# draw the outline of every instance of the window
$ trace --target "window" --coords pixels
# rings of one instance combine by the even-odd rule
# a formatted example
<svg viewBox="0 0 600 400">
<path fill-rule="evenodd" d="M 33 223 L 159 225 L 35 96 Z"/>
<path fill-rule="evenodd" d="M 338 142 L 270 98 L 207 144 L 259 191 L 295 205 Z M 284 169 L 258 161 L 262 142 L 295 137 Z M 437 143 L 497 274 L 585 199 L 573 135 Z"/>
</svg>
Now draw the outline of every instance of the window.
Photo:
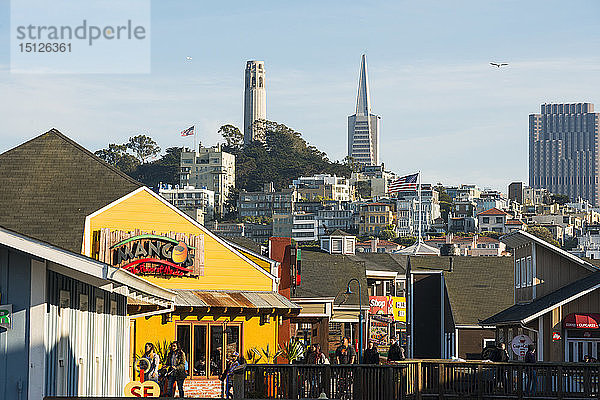
<svg viewBox="0 0 600 400">
<path fill-rule="evenodd" d="M 240 352 L 241 346 L 241 332 L 242 326 L 240 323 L 222 322 L 188 322 L 176 324 L 176 339 L 184 352 L 189 366 L 188 375 L 193 378 L 213 378 L 220 375 L 225 367 L 226 360 L 226 356 L 231 354 L 235 351 Z"/>
<path fill-rule="evenodd" d="M 496 223 L 503 223 L 503 217 L 496 217 L 495 219 Z"/>
<path fill-rule="evenodd" d="M 482 223 L 488 224 L 489 222 L 489 217 L 483 217 L 482 219 Z"/>
<path fill-rule="evenodd" d="M 515 274 L 514 272 L 515 280 L 515 286 L 516 288 L 520 288 L 520 267 L 521 265 L 520 260 L 515 260 Z"/>
<path fill-rule="evenodd" d="M 522 288 L 526 287 L 527 283 L 527 271 L 526 267 L 525 260 L 523 257 L 520 261 L 521 261 L 521 286 Z"/>
<path fill-rule="evenodd" d="M 532 261 L 532 257 L 530 256 L 528 257 L 527 258 L 527 284 L 528 286 L 532 286 L 533 284 L 533 280 Z"/>
</svg>

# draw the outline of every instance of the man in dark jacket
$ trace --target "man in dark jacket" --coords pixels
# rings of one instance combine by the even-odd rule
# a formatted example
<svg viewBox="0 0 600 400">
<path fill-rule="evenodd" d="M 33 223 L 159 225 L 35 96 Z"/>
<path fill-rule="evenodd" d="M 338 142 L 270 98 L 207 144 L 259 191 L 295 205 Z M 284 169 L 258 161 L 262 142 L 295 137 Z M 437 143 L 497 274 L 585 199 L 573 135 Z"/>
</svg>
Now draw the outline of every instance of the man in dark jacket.
<svg viewBox="0 0 600 400">
<path fill-rule="evenodd" d="M 337 364 L 354 364 L 356 355 L 354 348 L 349 344 L 349 338 L 344 337 L 340 346 L 336 349 L 335 356 L 335 360 Z"/>
<path fill-rule="evenodd" d="M 379 363 L 379 354 L 377 348 L 371 340 L 368 344 L 368 348 L 365 350 L 363 358 L 363 363 L 366 364 L 373 364 L 378 365 Z"/>
<path fill-rule="evenodd" d="M 173 397 L 173 388 L 175 383 L 177 383 L 180 398 L 184 397 L 183 383 L 187 375 L 185 366 L 186 362 L 186 357 L 176 341 L 171 343 L 169 352 L 166 359 L 167 375 L 167 397 Z"/>
<path fill-rule="evenodd" d="M 533 365 L 527 368 L 527 373 L 528 381 L 526 385 L 526 393 L 535 393 L 537 389 L 537 376 L 536 371 Z M 525 363 L 530 364 L 536 364 L 536 350 L 534 344 L 528 345 L 528 350 L 525 355 Z"/>
<path fill-rule="evenodd" d="M 388 361 L 401 361 L 405 358 L 404 357 L 402 349 L 399 344 L 397 338 L 393 338 L 392 342 L 388 351 Z"/>
</svg>

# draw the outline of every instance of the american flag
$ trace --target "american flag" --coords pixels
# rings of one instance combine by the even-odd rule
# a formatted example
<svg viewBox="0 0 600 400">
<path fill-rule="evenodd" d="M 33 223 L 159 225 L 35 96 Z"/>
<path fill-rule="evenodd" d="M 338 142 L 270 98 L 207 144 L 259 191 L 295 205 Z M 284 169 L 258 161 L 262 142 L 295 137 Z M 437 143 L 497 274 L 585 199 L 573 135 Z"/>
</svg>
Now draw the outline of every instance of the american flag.
<svg viewBox="0 0 600 400">
<path fill-rule="evenodd" d="M 418 173 L 413 174 L 401 177 L 389 183 L 388 193 L 392 193 L 397 192 L 405 190 L 417 190 L 417 185 Z"/>
<path fill-rule="evenodd" d="M 181 132 L 181 136 L 187 136 L 194 135 L 194 126 L 192 126 L 186 129 Z"/>
</svg>

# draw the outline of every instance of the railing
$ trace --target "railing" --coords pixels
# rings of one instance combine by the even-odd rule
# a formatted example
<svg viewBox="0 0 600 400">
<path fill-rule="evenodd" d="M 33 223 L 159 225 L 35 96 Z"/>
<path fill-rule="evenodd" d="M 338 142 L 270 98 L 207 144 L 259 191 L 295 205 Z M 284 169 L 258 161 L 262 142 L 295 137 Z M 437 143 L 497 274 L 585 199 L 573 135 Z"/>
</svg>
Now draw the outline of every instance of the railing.
<svg viewBox="0 0 600 400">
<path fill-rule="evenodd" d="M 410 360 L 392 365 L 276 365 L 252 364 L 240 369 L 236 375 L 235 393 L 237 398 L 250 399 L 254 398 L 269 399 L 317 399 L 322 392 L 330 399 L 379 400 L 413 399 L 418 400 L 435 398 L 444 399 L 461 399 L 465 398 L 482 399 L 579 399 L 600 398 L 600 364 L 568 363 L 495 363 L 478 361 L 456 362 L 445 360 Z"/>
<path fill-rule="evenodd" d="M 239 382 L 243 379 L 243 385 L 238 393 L 243 393 L 243 397 L 235 397 L 246 399 L 258 398 L 265 399 L 316 399 L 324 392 L 329 399 L 354 399 L 359 400 L 382 399 L 404 399 L 403 372 L 407 367 L 403 365 L 390 366 L 382 365 L 277 365 L 250 364 L 239 370 L 236 377 Z"/>
</svg>

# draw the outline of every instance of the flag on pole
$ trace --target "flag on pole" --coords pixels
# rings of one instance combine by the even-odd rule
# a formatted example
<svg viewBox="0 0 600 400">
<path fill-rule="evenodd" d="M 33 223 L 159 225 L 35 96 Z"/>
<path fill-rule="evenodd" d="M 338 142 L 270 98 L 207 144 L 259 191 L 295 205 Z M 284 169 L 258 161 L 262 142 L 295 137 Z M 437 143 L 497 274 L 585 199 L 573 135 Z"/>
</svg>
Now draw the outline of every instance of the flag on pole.
<svg viewBox="0 0 600 400">
<path fill-rule="evenodd" d="M 194 135 L 195 131 L 194 126 L 192 126 L 187 129 L 186 129 L 181 132 L 181 136 L 187 136 Z"/>
<path fill-rule="evenodd" d="M 389 183 L 388 193 L 393 193 L 406 190 L 417 190 L 417 185 L 418 173 L 414 173 L 416 174 L 407 175 L 399 178 Z"/>
</svg>

